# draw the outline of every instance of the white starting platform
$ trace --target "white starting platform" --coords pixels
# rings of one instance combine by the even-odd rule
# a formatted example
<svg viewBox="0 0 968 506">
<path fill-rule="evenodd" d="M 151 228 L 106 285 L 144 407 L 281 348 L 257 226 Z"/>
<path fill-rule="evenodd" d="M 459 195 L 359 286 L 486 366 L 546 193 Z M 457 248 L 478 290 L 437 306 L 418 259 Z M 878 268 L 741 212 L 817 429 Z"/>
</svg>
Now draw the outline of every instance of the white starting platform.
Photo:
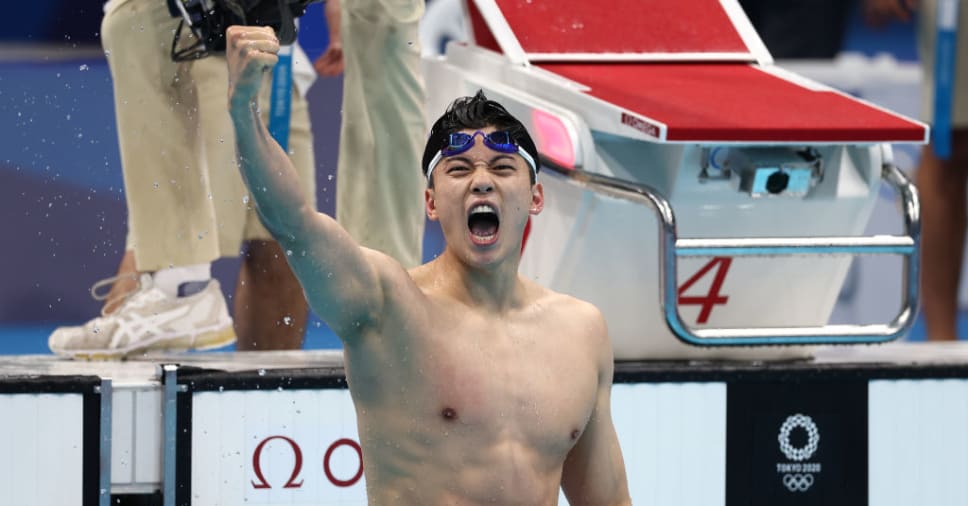
<svg viewBox="0 0 968 506">
<path fill-rule="evenodd" d="M 70 362 L 48 356 L 10 357 L 0 360 L 0 505 L 87 506 L 366 505 L 363 465 L 352 402 L 344 380 L 340 352 L 260 352 L 161 356 L 150 360 L 109 363 Z M 618 362 L 611 408 L 625 460 L 633 504 L 673 506 L 782 505 L 962 506 L 968 498 L 968 343 L 818 348 L 813 359 L 782 362 Z"/>
</svg>

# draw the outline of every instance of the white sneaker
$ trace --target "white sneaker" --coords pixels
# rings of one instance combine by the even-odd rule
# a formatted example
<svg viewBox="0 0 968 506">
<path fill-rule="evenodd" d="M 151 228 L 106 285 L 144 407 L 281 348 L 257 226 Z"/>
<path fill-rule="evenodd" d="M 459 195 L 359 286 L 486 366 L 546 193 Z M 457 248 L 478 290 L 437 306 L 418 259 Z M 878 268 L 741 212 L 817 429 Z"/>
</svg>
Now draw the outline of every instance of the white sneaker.
<svg viewBox="0 0 968 506">
<path fill-rule="evenodd" d="M 81 326 L 59 327 L 49 337 L 49 347 L 56 354 L 69 357 L 95 360 L 122 358 L 128 355 L 154 350 L 214 349 L 234 343 L 236 338 L 225 300 L 217 280 L 211 279 L 203 290 L 188 296 L 171 297 L 155 286 L 151 274 L 141 274 L 137 288 L 123 296 L 118 307 L 114 312 L 97 317 Z M 92 291 L 96 299 L 104 299 L 96 293 L 97 287 L 114 279 L 96 283 Z"/>
</svg>

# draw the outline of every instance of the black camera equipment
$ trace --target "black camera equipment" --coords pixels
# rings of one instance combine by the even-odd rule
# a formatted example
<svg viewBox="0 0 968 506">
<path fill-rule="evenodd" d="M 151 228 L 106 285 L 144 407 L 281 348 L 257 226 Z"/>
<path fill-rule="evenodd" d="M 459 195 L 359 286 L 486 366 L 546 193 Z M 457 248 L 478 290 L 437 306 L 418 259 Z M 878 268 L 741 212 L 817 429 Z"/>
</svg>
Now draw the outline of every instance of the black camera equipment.
<svg viewBox="0 0 968 506">
<path fill-rule="evenodd" d="M 321 0 L 169 0 L 169 7 L 173 15 L 182 17 L 174 36 L 171 51 L 172 61 L 187 61 L 205 57 L 213 53 L 224 52 L 226 47 L 225 32 L 228 27 L 234 25 L 249 25 L 268 26 L 274 29 L 281 44 L 292 44 L 296 38 L 295 20 L 304 14 L 308 4 Z M 191 33 L 187 36 L 183 36 L 186 25 Z"/>
</svg>

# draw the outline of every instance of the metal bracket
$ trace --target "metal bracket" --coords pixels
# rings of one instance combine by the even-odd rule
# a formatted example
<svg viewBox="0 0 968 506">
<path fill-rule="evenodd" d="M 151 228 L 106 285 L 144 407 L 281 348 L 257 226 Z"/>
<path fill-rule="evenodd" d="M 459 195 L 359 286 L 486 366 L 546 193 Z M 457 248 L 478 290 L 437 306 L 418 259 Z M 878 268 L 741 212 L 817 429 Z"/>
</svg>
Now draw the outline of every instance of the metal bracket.
<svg viewBox="0 0 968 506">
<path fill-rule="evenodd" d="M 109 506 L 111 501 L 112 439 L 112 405 L 113 395 L 112 380 L 108 378 L 102 378 L 101 383 L 94 391 L 100 395 L 100 449 L 99 496 L 98 506 Z"/>
<path fill-rule="evenodd" d="M 891 163 L 882 165 L 882 178 L 895 189 L 901 199 L 905 225 L 905 235 L 898 236 L 694 239 L 678 239 L 675 217 L 671 204 L 659 192 L 650 186 L 583 171 L 564 169 L 543 161 L 543 166 L 570 182 L 588 190 L 624 200 L 647 204 L 658 214 L 660 225 L 659 237 L 660 279 L 660 299 L 667 325 L 674 335 L 687 344 L 706 347 L 780 345 L 858 344 L 882 343 L 896 339 L 905 334 L 914 323 L 919 301 L 920 207 L 917 190 L 904 173 Z M 747 256 L 826 255 L 831 254 L 891 254 L 904 256 L 902 306 L 896 317 L 888 324 L 852 325 L 829 325 L 805 327 L 764 327 L 691 329 L 681 318 L 678 307 L 677 260 L 679 256 Z"/>
<path fill-rule="evenodd" d="M 177 458 L 176 449 L 177 427 L 177 393 L 178 389 L 177 380 L 178 365 L 170 364 L 163 364 L 161 368 L 163 391 L 163 480 L 162 490 L 163 506 L 175 506 Z"/>
</svg>

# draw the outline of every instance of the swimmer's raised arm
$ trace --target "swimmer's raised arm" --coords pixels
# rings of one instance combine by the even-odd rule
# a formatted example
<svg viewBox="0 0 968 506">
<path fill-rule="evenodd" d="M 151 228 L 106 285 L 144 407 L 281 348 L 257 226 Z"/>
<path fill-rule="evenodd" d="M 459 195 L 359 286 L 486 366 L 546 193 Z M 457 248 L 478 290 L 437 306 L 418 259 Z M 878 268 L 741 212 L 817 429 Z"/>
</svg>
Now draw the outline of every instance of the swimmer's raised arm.
<svg viewBox="0 0 968 506">
<path fill-rule="evenodd" d="M 240 169 L 266 228 L 287 252 L 287 258 L 302 286 L 312 309 L 342 338 L 370 322 L 373 315 L 380 314 L 383 299 L 379 272 L 404 271 L 384 255 L 361 247 L 332 218 L 313 209 L 304 198 L 298 177 L 289 158 L 278 143 L 271 137 L 259 113 L 258 97 L 265 73 L 276 64 L 279 44 L 271 28 L 261 27 L 233 26 L 228 29 L 226 55 L 229 71 L 229 109 L 235 128 Z"/>
<path fill-rule="evenodd" d="M 631 504 L 623 457 L 611 415 L 610 397 L 614 367 L 612 348 L 604 318 L 597 308 L 583 303 L 579 318 L 586 322 L 588 334 L 596 342 L 594 348 L 599 351 L 596 358 L 599 368 L 597 400 L 591 416 L 581 436 L 564 461 L 561 483 L 570 506 L 627 506 Z"/>
</svg>

